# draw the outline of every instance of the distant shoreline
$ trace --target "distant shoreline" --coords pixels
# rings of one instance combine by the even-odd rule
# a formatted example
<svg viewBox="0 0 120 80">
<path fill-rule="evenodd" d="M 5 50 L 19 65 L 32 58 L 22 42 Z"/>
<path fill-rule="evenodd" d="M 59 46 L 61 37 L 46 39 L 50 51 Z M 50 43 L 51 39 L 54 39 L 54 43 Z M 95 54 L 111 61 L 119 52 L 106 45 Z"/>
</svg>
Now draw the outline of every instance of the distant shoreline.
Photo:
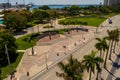
<svg viewBox="0 0 120 80">
<path fill-rule="evenodd" d="M 60 9 L 65 7 L 69 7 L 72 6 L 72 4 L 61 4 L 62 5 L 58 4 L 48 4 L 50 5 L 46 5 L 48 6 L 52 9 Z M 79 4 L 75 6 L 83 7 L 94 6 L 99 6 L 101 4 Z M 41 6 L 44 6 L 42 5 L 33 5 L 31 8 L 31 9 L 38 8 Z M 74 3 L 73 6 L 74 5 L 75 5 Z"/>
</svg>

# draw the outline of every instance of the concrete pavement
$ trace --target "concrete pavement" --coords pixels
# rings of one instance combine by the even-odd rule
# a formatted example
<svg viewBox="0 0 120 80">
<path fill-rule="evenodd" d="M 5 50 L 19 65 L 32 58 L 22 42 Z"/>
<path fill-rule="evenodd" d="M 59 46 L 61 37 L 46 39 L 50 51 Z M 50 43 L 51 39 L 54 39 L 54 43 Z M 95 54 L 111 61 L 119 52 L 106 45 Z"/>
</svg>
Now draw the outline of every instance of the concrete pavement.
<svg viewBox="0 0 120 80">
<path fill-rule="evenodd" d="M 63 40 L 51 45 L 41 46 L 36 46 L 35 45 L 34 50 L 37 54 L 36 56 L 30 56 L 31 49 L 28 49 L 24 55 L 24 56 L 20 64 L 17 69 L 16 77 L 18 77 L 26 75 L 26 71 L 27 73 L 29 70 L 30 76 L 31 77 L 37 73 L 42 71 L 46 69 L 46 61 L 45 63 L 46 54 L 44 53 L 47 53 L 47 65 L 50 66 L 54 64 L 55 62 L 57 65 L 56 60 L 58 63 L 58 61 L 60 62 L 62 58 L 65 58 L 63 57 L 67 54 L 64 53 L 71 54 L 67 52 L 71 52 L 74 51 L 77 47 L 82 45 L 84 44 L 83 41 L 82 37 L 83 35 L 85 39 L 85 43 L 92 38 L 93 35 L 94 37 L 94 33 L 90 31 L 88 32 L 85 33 L 85 34 L 73 36 L 72 38 L 68 38 L 64 39 Z M 66 48 L 63 48 L 63 46 L 66 46 Z M 59 56 L 57 56 L 57 53 L 59 53 Z M 77 46 L 74 45 L 75 42 Z M 23 80 L 22 78 L 21 80 Z"/>
<path fill-rule="evenodd" d="M 87 41 L 85 42 L 89 42 L 89 43 L 85 45 L 84 44 L 82 39 L 82 35 L 72 36 L 73 37 L 68 39 L 64 41 L 62 41 L 57 43 L 52 46 L 45 46 L 44 50 L 42 45 L 42 47 L 38 46 L 34 49 L 37 49 L 35 50 L 37 54 L 36 56 L 27 56 L 29 55 L 29 51 L 30 51 L 32 50 L 28 50 L 26 54 L 24 56 L 22 61 L 23 61 L 24 66 L 19 66 L 22 68 L 24 68 L 24 69 L 17 70 L 22 72 L 24 73 L 22 73 L 24 77 L 23 78 L 20 79 L 22 80 L 26 80 L 28 78 L 30 78 L 37 73 L 42 69 L 42 73 L 41 73 L 42 75 L 38 75 L 36 78 L 32 79 L 33 80 L 63 80 L 60 78 L 56 77 L 55 72 L 55 71 L 59 70 L 60 71 L 58 67 L 56 65 L 51 67 L 47 72 L 45 72 L 44 71 L 46 71 L 45 66 L 46 68 L 45 61 L 45 55 L 46 57 L 45 53 L 47 52 L 48 57 L 49 56 L 48 60 L 48 64 L 49 66 L 53 64 L 56 60 L 58 62 L 59 59 L 64 57 L 67 56 L 63 53 L 66 52 L 69 54 L 70 50 L 73 49 L 73 50 L 72 50 L 74 54 L 77 54 L 73 56 L 77 58 L 80 60 L 81 60 L 84 55 L 90 53 L 91 51 L 92 50 L 96 48 L 94 48 L 95 40 L 93 40 L 90 42 L 88 41 L 94 37 L 91 37 L 95 35 L 92 33 L 96 30 L 92 30 L 94 31 L 90 31 L 92 32 L 85 35 L 84 36 Z M 109 28 L 110 27 L 105 27 L 100 29 L 104 32 L 98 35 L 97 36 L 97 37 L 101 36 L 99 37 L 105 36 L 107 28 L 108 30 Z M 78 45 L 82 46 L 78 51 L 75 50 L 77 47 L 77 45 L 75 48 L 74 43 L 77 42 L 78 42 Z M 30 77 L 26 77 L 26 78 L 25 77 L 27 71 L 30 71 Z M 116 26 L 112 24 L 112 25 L 107 24 L 107 22 L 105 22 L 104 26 Z M 56 51 L 59 51 L 60 55 L 58 60 L 58 57 L 56 55 Z M 63 45 L 69 46 L 71 46 L 67 48 L 67 50 L 61 47 L 65 46 Z M 16 74 L 18 78 L 19 76 L 20 78 L 20 74 Z M 88 77 L 84 76 L 87 78 L 84 80 L 87 80 Z M 25 65 L 27 65 L 26 68 L 25 67 Z M 45 73 L 45 74 L 42 74 L 44 72 Z M 78 41 L 81 40 L 80 42 Z M 81 54 L 84 53 L 86 54 Z M 22 79 L 24 78 L 25 78 L 26 79 Z M 112 27 L 111 29 L 113 29 Z M 84 46 L 83 48 L 83 44 Z M 74 53 L 74 49 L 75 51 Z M 115 19 L 116 21 L 116 18 Z M 42 51 L 44 52 L 41 52 Z M 61 51 L 63 52 L 60 52 Z M 29 60 L 26 60 L 27 59 Z M 44 62 L 41 62 L 42 61 Z M 48 74 L 50 75 L 47 75 Z"/>
<path fill-rule="evenodd" d="M 33 79 L 31 80 L 62 80 L 62 78 L 59 79 L 58 76 L 57 78 L 55 72 L 58 71 L 58 72 L 62 70 L 59 70 L 58 66 L 57 65 L 55 66 L 51 69 L 49 70 L 44 74 L 40 75 Z M 83 47 L 79 50 L 74 53 L 73 55 L 73 56 L 80 60 L 82 60 L 82 57 L 87 54 L 91 52 L 91 50 L 92 50 L 96 49 L 94 48 L 95 40 L 93 40 L 93 42 L 88 43 L 86 46 L 85 48 L 85 46 Z M 97 34 L 97 37 L 99 37 L 105 36 L 106 33 L 107 35 L 106 30 L 111 29 L 113 29 L 115 27 L 116 29 L 116 25 L 119 25 L 119 22 L 118 21 L 120 16 L 116 16 L 114 23 L 114 24 L 109 25 L 107 21 L 103 24 L 101 25 L 106 26 L 108 26 L 103 28 L 104 32 L 103 31 L 100 35 L 99 33 L 99 36 Z M 84 80 L 88 80 L 88 76 L 84 76 L 83 80 L 84 78 Z M 107 76 L 108 73 L 106 74 L 107 73 L 103 74 L 103 76 Z M 95 79 L 94 75 L 93 78 L 92 76 L 93 80 L 95 80 Z M 117 17 L 117 22 L 115 22 L 116 20 Z M 76 55 L 74 55 L 74 54 L 78 54 Z M 83 53 L 85 54 L 82 54 Z"/>
</svg>

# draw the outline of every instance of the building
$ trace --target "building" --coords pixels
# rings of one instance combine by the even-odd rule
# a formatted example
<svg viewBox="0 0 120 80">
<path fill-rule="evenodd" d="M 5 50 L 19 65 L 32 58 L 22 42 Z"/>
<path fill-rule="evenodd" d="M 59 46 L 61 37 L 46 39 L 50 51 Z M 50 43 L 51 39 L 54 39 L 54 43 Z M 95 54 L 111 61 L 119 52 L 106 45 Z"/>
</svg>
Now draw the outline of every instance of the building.
<svg viewBox="0 0 120 80">
<path fill-rule="evenodd" d="M 120 4 L 120 0 L 104 0 L 104 5 L 109 6 L 117 5 Z"/>
<path fill-rule="evenodd" d="M 10 8 L 12 5 L 9 3 L 1 3 L 0 5 L 0 9 Z"/>
</svg>

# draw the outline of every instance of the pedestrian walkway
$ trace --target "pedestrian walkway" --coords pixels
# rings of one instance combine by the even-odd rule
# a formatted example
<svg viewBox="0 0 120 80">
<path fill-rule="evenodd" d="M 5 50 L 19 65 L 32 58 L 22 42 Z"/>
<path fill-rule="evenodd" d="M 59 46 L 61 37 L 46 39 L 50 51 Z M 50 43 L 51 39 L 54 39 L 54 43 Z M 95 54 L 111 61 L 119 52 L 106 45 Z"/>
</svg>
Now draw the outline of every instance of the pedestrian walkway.
<svg viewBox="0 0 120 80">
<path fill-rule="evenodd" d="M 64 39 L 59 41 L 55 43 L 50 45 L 38 46 L 34 46 L 33 48 L 36 53 L 35 57 L 34 55 L 29 56 L 31 55 L 29 55 L 32 50 L 31 48 L 26 50 L 26 51 L 20 63 L 17 68 L 17 73 L 15 74 L 17 78 L 20 78 L 20 80 L 23 80 L 23 76 L 25 78 L 24 80 L 26 79 L 25 76 L 27 73 L 28 71 L 30 75 L 28 76 L 31 77 L 35 75 L 35 74 L 40 72 L 46 69 L 46 63 L 48 67 L 49 66 L 53 64 L 60 59 L 66 55 L 68 55 L 65 53 L 67 53 L 74 50 L 79 44 L 79 46 L 84 44 L 90 40 L 90 39 L 94 37 L 94 32 L 92 31 L 88 31 L 90 32 L 86 32 L 83 34 L 75 35 L 71 35 L 71 37 L 69 38 Z M 47 64 L 46 61 L 46 57 L 47 59 Z"/>
<path fill-rule="evenodd" d="M 45 46 L 37 46 L 33 47 L 35 52 L 38 53 L 34 56 L 29 56 L 29 54 L 32 50 L 31 48 L 27 50 L 26 51 L 17 69 L 16 77 L 19 78 L 21 79 L 19 80 L 27 80 L 28 77 L 25 78 L 26 75 L 27 77 L 27 72 L 29 72 L 29 78 L 33 76 L 37 73 L 41 71 L 41 72 L 46 70 L 48 68 L 46 67 L 51 65 L 58 60 L 66 55 L 67 52 L 70 52 L 77 48 L 77 46 L 81 46 L 86 43 L 95 36 L 94 34 L 95 30 L 96 29 L 92 30 L 89 32 L 83 35 L 79 34 L 81 35 L 75 35 L 67 39 L 63 40 L 60 41 L 54 44 Z M 103 29 L 104 31 L 104 28 L 100 28 Z M 106 22 L 105 26 L 107 24 Z"/>
</svg>

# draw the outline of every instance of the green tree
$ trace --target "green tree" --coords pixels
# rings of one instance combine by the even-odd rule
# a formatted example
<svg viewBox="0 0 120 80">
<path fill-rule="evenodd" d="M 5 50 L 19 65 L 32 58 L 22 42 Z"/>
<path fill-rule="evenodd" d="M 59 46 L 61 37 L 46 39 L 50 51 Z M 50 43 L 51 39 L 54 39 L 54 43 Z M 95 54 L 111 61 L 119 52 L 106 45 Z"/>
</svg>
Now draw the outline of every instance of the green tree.
<svg viewBox="0 0 120 80">
<path fill-rule="evenodd" d="M 119 29 L 115 29 L 115 33 L 113 34 L 115 34 L 115 38 L 113 51 L 115 53 L 116 44 L 120 41 L 119 40 L 120 33 Z"/>
<path fill-rule="evenodd" d="M 47 10 L 51 8 L 50 7 L 46 5 L 42 5 L 44 6 L 39 7 L 39 9 Z"/>
<path fill-rule="evenodd" d="M 17 55 L 14 53 L 16 53 L 16 49 L 17 47 L 15 43 L 15 38 L 7 31 L 1 31 L 0 34 L 0 62 L 1 66 L 6 66 L 8 64 L 7 59 L 5 52 L 5 44 L 6 44 L 8 48 L 8 52 L 10 57 L 10 61 L 13 62 L 16 58 Z"/>
<path fill-rule="evenodd" d="M 103 61 L 104 60 L 100 57 L 96 57 L 96 53 L 98 53 L 96 51 L 92 51 L 91 54 L 87 55 L 85 55 L 83 61 L 82 61 L 85 66 L 87 70 L 90 74 L 89 76 L 89 80 L 91 80 L 92 71 L 94 74 L 95 71 L 95 67 L 99 73 L 101 70 L 99 63 L 102 63 Z"/>
<path fill-rule="evenodd" d="M 94 6 L 90 5 L 92 6 L 88 6 L 87 8 L 90 12 L 95 13 L 93 12 L 97 11 L 98 7 Z"/>
<path fill-rule="evenodd" d="M 49 18 L 49 15 L 46 11 L 42 10 L 35 9 L 33 12 L 33 15 L 34 19 L 39 20 L 40 22 L 44 22 L 42 21 L 46 19 Z"/>
<path fill-rule="evenodd" d="M 120 12 L 120 5 L 115 5 L 111 7 L 113 12 L 118 13 Z"/>
<path fill-rule="evenodd" d="M 111 39 L 111 43 L 109 56 L 109 60 L 111 60 L 112 51 L 113 49 L 114 43 L 118 38 L 119 40 L 118 36 L 120 35 L 116 32 L 118 30 L 110 30 L 112 31 L 108 31 L 109 39 L 110 41 Z"/>
<path fill-rule="evenodd" d="M 101 51 L 104 51 L 109 48 L 108 47 L 106 40 L 107 40 L 107 37 L 105 37 L 101 39 L 100 38 L 96 38 L 97 42 L 98 41 L 95 45 L 96 49 L 98 49 L 99 52 L 100 50 L 100 57 L 102 57 L 102 53 L 104 53 Z M 104 57 L 104 56 L 103 55 L 103 57 Z"/>
<path fill-rule="evenodd" d="M 99 11 L 102 13 L 110 13 L 111 12 L 111 8 L 108 6 L 103 6 L 99 8 Z"/>
<path fill-rule="evenodd" d="M 19 31 L 17 32 L 22 31 L 22 29 L 26 28 L 26 23 L 27 21 L 25 17 L 20 15 L 16 13 L 9 13 L 5 14 L 5 20 L 4 24 L 6 25 L 6 29 L 8 29 L 13 32 L 16 32 Z"/>
<path fill-rule="evenodd" d="M 28 23 L 29 22 L 33 20 L 32 16 L 33 18 L 33 14 L 28 10 L 23 10 L 19 12 L 20 15 L 26 17 Z"/>
<path fill-rule="evenodd" d="M 82 64 L 76 59 L 74 59 L 71 55 L 68 60 L 68 63 L 64 64 L 66 63 L 60 62 L 58 65 L 63 72 L 64 73 L 60 73 L 56 72 L 56 74 L 58 77 L 62 77 L 66 80 L 84 80 L 82 78 L 83 68 L 84 68 Z"/>
<path fill-rule="evenodd" d="M 118 29 L 115 30 L 108 31 L 110 30 L 107 31 L 108 35 L 108 38 L 109 42 L 107 51 L 104 64 L 104 68 L 106 68 L 106 64 L 108 55 L 109 53 L 109 59 L 111 60 L 112 49 L 114 53 L 115 51 L 116 44 L 119 40 L 119 37 L 120 33 Z M 109 48 L 110 50 L 110 55 L 109 52 Z M 114 45 L 114 49 L 113 47 Z M 114 44 L 113 45 L 113 43 L 114 43 Z"/>
<path fill-rule="evenodd" d="M 75 5 L 72 5 L 68 10 L 70 15 L 75 16 L 73 15 L 78 15 L 80 10 L 80 7 Z"/>
</svg>

